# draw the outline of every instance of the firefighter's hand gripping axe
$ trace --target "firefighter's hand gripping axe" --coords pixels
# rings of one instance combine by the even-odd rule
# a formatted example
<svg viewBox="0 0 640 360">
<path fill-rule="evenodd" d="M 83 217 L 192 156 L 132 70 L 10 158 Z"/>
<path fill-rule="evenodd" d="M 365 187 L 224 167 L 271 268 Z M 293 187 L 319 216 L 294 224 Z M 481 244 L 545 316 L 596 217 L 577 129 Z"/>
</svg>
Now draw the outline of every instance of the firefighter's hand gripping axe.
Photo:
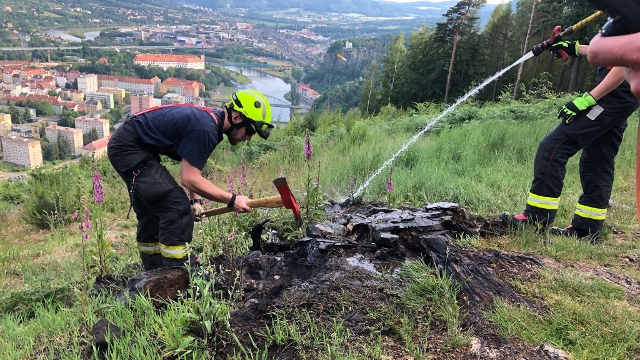
<svg viewBox="0 0 640 360">
<path fill-rule="evenodd" d="M 261 208 L 275 208 L 284 206 L 284 207 L 293 211 L 296 226 L 301 227 L 302 225 L 302 217 L 297 203 L 284 177 L 281 177 L 274 180 L 273 182 L 277 189 L 280 195 L 276 196 L 248 200 L 246 204 L 252 208 L 260 207 Z M 205 211 L 199 215 L 202 217 L 207 217 L 233 212 L 233 208 L 223 207 Z"/>
</svg>

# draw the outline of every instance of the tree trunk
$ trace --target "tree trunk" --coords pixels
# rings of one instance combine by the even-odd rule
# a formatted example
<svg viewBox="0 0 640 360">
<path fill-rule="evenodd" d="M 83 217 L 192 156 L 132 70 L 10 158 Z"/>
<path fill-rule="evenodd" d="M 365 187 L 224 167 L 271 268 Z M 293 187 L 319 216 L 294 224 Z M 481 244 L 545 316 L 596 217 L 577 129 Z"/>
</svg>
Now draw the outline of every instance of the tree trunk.
<svg viewBox="0 0 640 360">
<path fill-rule="evenodd" d="M 572 63 L 567 92 L 571 93 L 576 91 L 576 86 L 578 74 L 582 58 L 583 57 L 578 57 L 574 58 Z"/>
<path fill-rule="evenodd" d="M 462 19 L 458 25 L 454 39 L 453 47 L 449 67 L 447 79 L 445 92 L 444 103 L 447 104 L 448 100 L 448 95 L 449 91 L 452 71 L 456 50 L 458 40 L 459 36 L 459 32 L 465 20 L 471 9 L 471 6 L 469 5 Z"/>
<path fill-rule="evenodd" d="M 522 55 L 527 54 L 529 46 L 529 39 L 531 34 L 533 21 L 534 20 L 537 2 L 537 0 L 533 0 L 533 2 L 531 14 L 527 32 L 526 35 Z M 519 89 L 521 81 L 522 74 L 524 66 L 524 62 L 521 62 L 518 68 L 517 76 L 514 88 L 513 100 L 517 100 L 519 96 Z"/>
<path fill-rule="evenodd" d="M 540 57 L 538 56 L 535 61 L 534 64 L 533 74 L 533 78 L 536 78 L 538 73 L 538 68 Z M 542 32 L 541 37 L 541 43 L 544 39 L 544 35 Z M 529 89 L 531 89 L 531 82 L 529 85 Z"/>
</svg>

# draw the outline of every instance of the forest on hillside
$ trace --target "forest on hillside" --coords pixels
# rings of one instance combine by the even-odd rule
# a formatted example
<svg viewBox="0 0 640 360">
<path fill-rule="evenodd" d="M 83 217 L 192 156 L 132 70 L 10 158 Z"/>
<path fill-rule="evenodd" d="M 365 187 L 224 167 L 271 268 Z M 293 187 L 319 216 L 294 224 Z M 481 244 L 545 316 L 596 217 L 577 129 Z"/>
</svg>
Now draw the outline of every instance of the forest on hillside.
<svg viewBox="0 0 640 360">
<path fill-rule="evenodd" d="M 324 65 L 317 69 L 308 69 L 302 81 L 323 94 L 314 105 L 315 109 L 340 108 L 346 111 L 357 104 L 364 114 L 374 114 L 388 104 L 403 108 L 413 107 L 415 103 L 432 102 L 451 103 L 484 80 L 517 60 L 537 44 L 549 38 L 554 27 L 560 26 L 564 29 L 596 12 L 586 2 L 574 0 L 542 0 L 535 3 L 531 0 L 521 0 L 496 6 L 486 26 L 481 28 L 477 14 L 480 8 L 485 4 L 485 0 L 461 0 L 444 14 L 445 20 L 432 27 L 424 26 L 410 34 L 400 33 L 393 38 L 385 37 L 375 41 L 349 40 L 355 45 L 350 49 L 344 48 L 345 40 L 335 42 L 326 52 Z M 518 93 L 514 94 L 519 68 L 515 67 L 482 90 L 475 99 L 482 101 L 496 101 L 502 96 L 524 99 L 547 98 L 559 93 L 589 91 L 596 81 L 596 68 L 580 57 L 566 60 L 557 59 L 547 51 L 523 63 Z M 606 21 L 603 16 L 566 39 L 586 44 Z M 347 62 L 340 59 L 339 55 L 347 58 Z"/>
</svg>

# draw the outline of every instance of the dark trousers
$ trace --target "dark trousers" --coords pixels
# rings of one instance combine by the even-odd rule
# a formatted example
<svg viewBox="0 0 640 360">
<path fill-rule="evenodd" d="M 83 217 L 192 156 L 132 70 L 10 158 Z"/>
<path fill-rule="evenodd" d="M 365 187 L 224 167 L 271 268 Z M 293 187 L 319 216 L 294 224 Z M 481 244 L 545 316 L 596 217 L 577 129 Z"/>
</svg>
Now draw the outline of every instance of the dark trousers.
<svg viewBox="0 0 640 360">
<path fill-rule="evenodd" d="M 566 171 L 567 160 L 582 149 L 579 167 L 581 184 L 583 192 L 578 201 L 572 223 L 574 227 L 594 233 L 601 230 L 611 194 L 614 177 L 615 159 L 627 125 L 627 119 L 637 107 L 637 103 L 615 103 L 605 105 L 592 113 L 588 112 L 577 117 L 569 124 L 562 122 L 543 139 L 539 145 L 534 164 L 534 175 L 527 204 L 524 213 L 527 217 L 543 223 L 550 224 L 554 221 Z M 601 110 L 600 114 L 594 115 Z"/>
<path fill-rule="evenodd" d="M 136 236 L 141 257 L 145 270 L 150 270 L 162 267 L 182 267 L 189 257 L 188 243 L 192 240 L 194 221 L 188 198 L 183 190 L 173 178 L 166 168 L 160 164 L 160 158 L 154 148 L 141 143 L 131 120 L 129 120 L 115 131 L 108 144 L 108 156 L 112 165 L 127 185 L 130 195 L 131 205 L 136 214 L 138 223 Z"/>
</svg>

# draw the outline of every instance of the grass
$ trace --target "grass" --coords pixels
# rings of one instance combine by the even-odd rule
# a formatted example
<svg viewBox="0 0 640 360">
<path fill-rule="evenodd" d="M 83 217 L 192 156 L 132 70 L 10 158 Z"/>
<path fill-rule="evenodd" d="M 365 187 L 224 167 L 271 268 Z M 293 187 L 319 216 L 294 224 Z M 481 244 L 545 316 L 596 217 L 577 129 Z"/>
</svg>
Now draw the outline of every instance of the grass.
<svg viewBox="0 0 640 360">
<path fill-rule="evenodd" d="M 566 270 L 543 272 L 543 278 L 536 282 L 522 286 L 525 291 L 538 298 L 545 299 L 546 312 L 539 313 L 520 306 L 513 306 L 498 300 L 495 309 L 489 316 L 499 329 L 502 336 L 509 338 L 516 337 L 532 343 L 547 343 L 570 352 L 577 359 L 626 359 L 635 357 L 640 349 L 640 315 L 636 305 L 628 301 L 624 290 L 601 279 L 588 277 Z"/>
<path fill-rule="evenodd" d="M 41 16 L 53 17 L 56 18 L 63 17 L 57 14 L 52 13 L 48 11 L 42 11 Z"/>
<path fill-rule="evenodd" d="M 106 28 L 107 27 L 89 27 L 85 28 L 75 28 L 67 31 L 65 32 L 69 34 L 77 37 L 83 39 L 85 38 L 84 34 L 87 32 L 96 31 L 100 31 Z"/>
<path fill-rule="evenodd" d="M 93 355 L 82 353 L 93 323 L 102 317 L 123 328 L 125 336 L 109 352 L 110 359 L 210 358 L 217 343 L 238 344 L 234 359 L 262 359 L 273 355 L 273 349 L 294 349 L 301 357 L 343 359 L 428 358 L 423 345 L 437 343 L 441 350 L 453 351 L 467 347 L 475 329 L 463 328 L 465 315 L 458 305 L 458 284 L 420 262 L 406 264 L 398 277 L 387 273 L 382 280 L 397 284 L 393 302 L 373 305 L 365 315 L 372 323 L 367 334 L 355 334 L 345 325 L 346 311 L 338 311 L 318 320 L 302 307 L 286 312 L 274 310 L 273 319 L 260 334 L 252 334 L 256 346 L 239 346 L 238 335 L 229 331 L 228 314 L 238 307 L 239 288 L 225 296 L 209 291 L 208 297 L 171 303 L 159 312 L 143 296 L 126 305 L 105 297 L 92 297 L 85 291 L 86 282 L 97 274 L 93 258 L 86 251 L 94 237 L 83 243 L 77 222 L 46 231 L 25 223 L 22 202 L 32 201 L 24 183 L 0 182 L 0 304 L 0 359 L 49 358 L 87 358 Z M 637 299 L 630 297 L 623 288 L 571 268 L 608 266 L 605 270 L 640 280 L 640 269 L 622 261 L 639 255 L 635 207 L 635 150 L 638 114 L 632 115 L 617 160 L 616 176 L 603 244 L 598 247 L 572 239 L 550 237 L 545 241 L 534 232 L 516 232 L 504 237 L 463 239 L 464 245 L 537 254 L 556 260 L 558 266 L 545 268 L 535 280 L 512 282 L 536 304 L 533 308 L 518 307 L 498 299 L 487 315 L 502 337 L 519 339 L 533 344 L 548 343 L 570 353 L 576 359 L 634 359 L 639 352 L 640 316 Z M 473 214 L 490 217 L 503 211 L 518 212 L 524 207 L 532 173 L 533 156 L 539 142 L 558 122 L 548 109 L 560 107 L 567 99 L 543 100 L 536 104 L 500 103 L 477 107 L 471 104 L 461 106 L 403 152 L 362 191 L 364 200 L 416 205 L 442 201 L 457 202 Z M 222 189 L 228 189 L 227 178 L 235 179 L 235 190 L 258 197 L 275 195 L 272 180 L 284 174 L 300 204 L 313 193 L 307 180 L 318 178 L 323 201 L 347 199 L 351 181 L 356 190 L 418 131 L 440 114 L 442 105 L 422 104 L 419 111 L 403 111 L 387 108 L 377 117 L 361 119 L 357 113 L 324 113 L 313 120 L 318 127 L 311 137 L 313 156 L 305 162 L 303 152 L 306 120 L 296 120 L 274 131 L 267 142 L 253 141 L 234 148 L 224 141 L 218 146 L 205 170 L 209 178 Z M 115 254 L 107 264 L 114 273 L 125 274 L 139 271 L 135 243 L 136 218 L 125 219 L 128 208 L 126 188 L 104 159 L 99 165 L 104 180 L 106 221 L 105 236 Z M 196 225 L 193 247 L 205 256 L 245 254 L 249 243 L 248 228 L 266 213 L 256 211 L 250 215 L 213 218 Z M 580 192 L 577 156 L 569 161 L 557 224 L 564 226 L 571 222 L 572 210 Z M 291 226 L 290 213 L 271 209 L 269 217 L 284 228 L 292 227 L 283 237 L 295 239 L 304 235 Z M 353 294 L 344 293 L 335 306 L 346 310 L 356 302 Z M 243 163 L 248 164 L 246 185 L 241 185 L 237 174 Z M 390 168 L 395 192 L 384 190 Z M 180 165 L 168 160 L 167 167 L 176 175 Z M 87 193 L 91 182 L 85 178 L 84 188 Z M 211 285 L 201 282 L 200 290 Z"/>
</svg>

